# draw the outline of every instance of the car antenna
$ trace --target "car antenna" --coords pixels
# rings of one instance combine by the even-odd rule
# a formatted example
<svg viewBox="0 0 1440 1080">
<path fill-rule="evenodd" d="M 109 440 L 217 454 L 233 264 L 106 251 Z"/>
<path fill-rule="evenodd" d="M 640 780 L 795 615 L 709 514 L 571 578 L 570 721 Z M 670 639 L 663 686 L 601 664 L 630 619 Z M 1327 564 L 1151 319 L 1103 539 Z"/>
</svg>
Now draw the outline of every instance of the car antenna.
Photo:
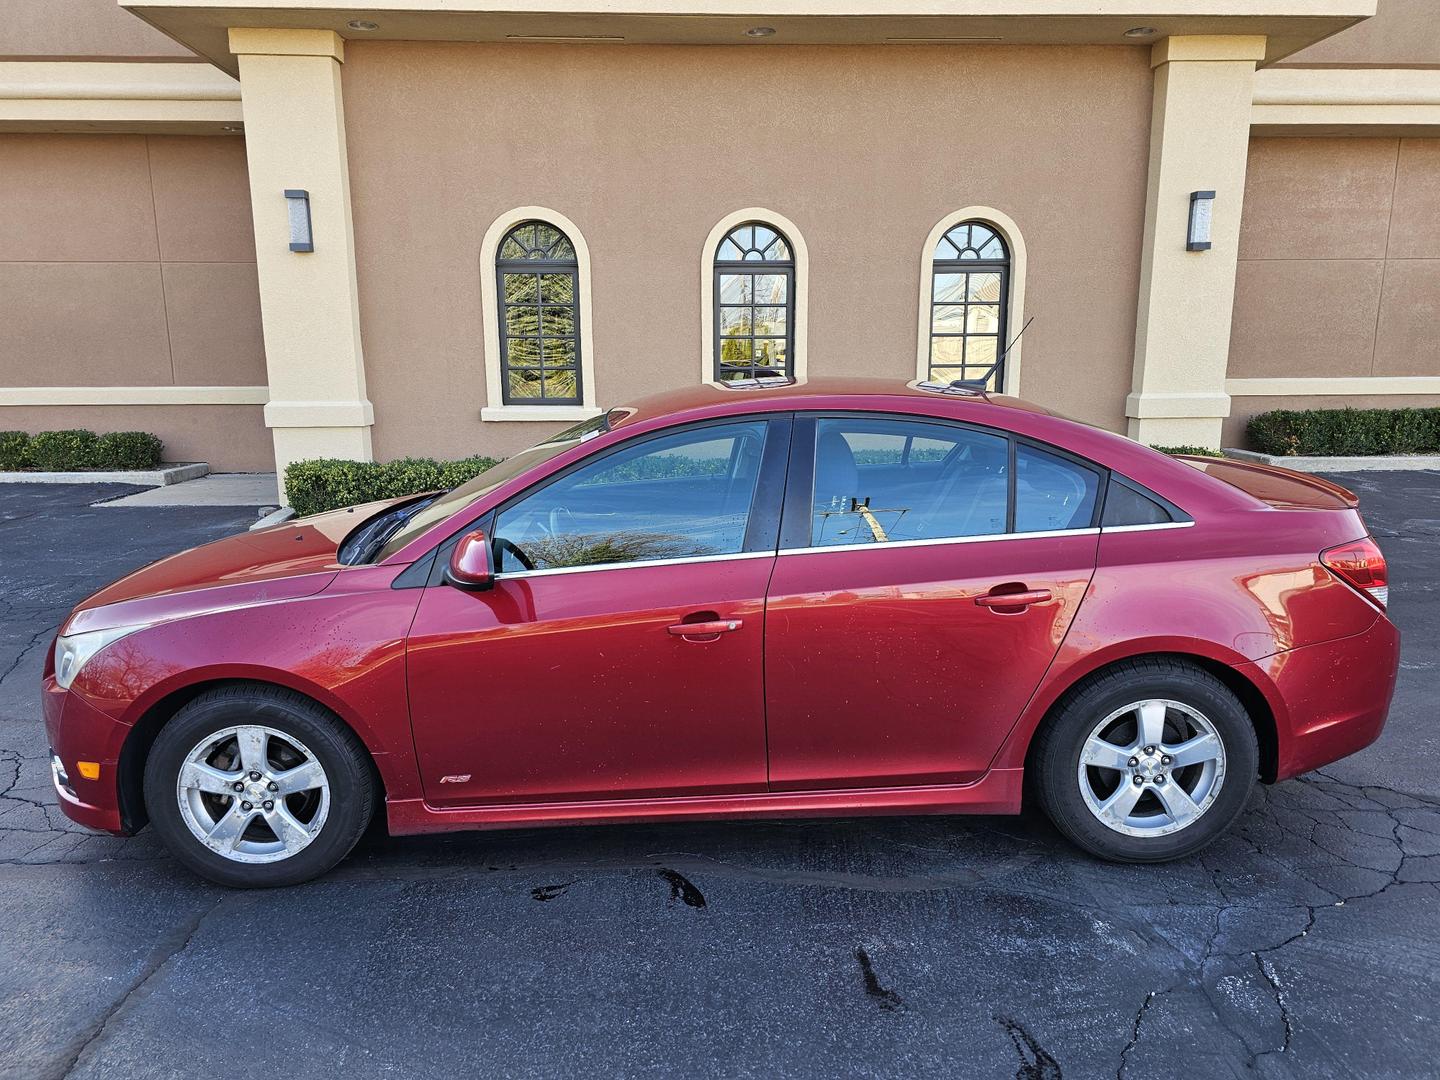
<svg viewBox="0 0 1440 1080">
<path fill-rule="evenodd" d="M 1003 361 L 1016 343 L 1020 338 L 1028 327 L 1035 319 L 1035 315 L 1032 314 L 1024 323 L 1019 331 L 1005 348 L 1000 357 L 1000 361 Z"/>
</svg>

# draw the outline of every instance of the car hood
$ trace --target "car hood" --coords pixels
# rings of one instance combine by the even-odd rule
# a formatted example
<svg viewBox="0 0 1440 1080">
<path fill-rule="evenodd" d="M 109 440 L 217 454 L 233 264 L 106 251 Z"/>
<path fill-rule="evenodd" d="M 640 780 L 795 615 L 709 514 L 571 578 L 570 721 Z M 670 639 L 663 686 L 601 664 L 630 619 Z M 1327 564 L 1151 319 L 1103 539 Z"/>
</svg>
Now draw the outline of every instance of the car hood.
<svg viewBox="0 0 1440 1080">
<path fill-rule="evenodd" d="M 351 531 L 374 515 L 403 500 L 396 499 L 372 503 L 299 519 L 266 529 L 239 534 L 175 554 L 148 565 L 99 590 L 76 606 L 61 633 L 73 633 L 168 620 L 207 612 L 314 595 L 326 587 L 342 567 L 337 560 L 338 546 Z"/>
</svg>

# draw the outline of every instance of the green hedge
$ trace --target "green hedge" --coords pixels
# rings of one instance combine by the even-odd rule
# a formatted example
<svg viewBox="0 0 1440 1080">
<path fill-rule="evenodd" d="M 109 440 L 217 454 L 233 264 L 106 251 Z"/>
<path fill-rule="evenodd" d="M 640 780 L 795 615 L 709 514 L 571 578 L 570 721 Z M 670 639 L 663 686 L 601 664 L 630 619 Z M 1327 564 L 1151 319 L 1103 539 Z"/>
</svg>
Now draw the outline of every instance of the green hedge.
<svg viewBox="0 0 1440 1080">
<path fill-rule="evenodd" d="M 300 517 L 361 503 L 456 487 L 497 464 L 497 459 L 478 456 L 448 462 L 425 458 L 405 458 L 385 463 L 365 462 L 341 459 L 309 459 L 292 463 L 285 469 L 285 488 L 288 502 Z"/>
<path fill-rule="evenodd" d="M 117 432 L 98 435 L 88 430 L 73 429 L 38 433 L 32 436 L 18 431 L 0 432 L 0 471 L 35 470 L 44 471 L 123 470 L 153 469 L 160 464 L 164 443 L 152 434 L 141 432 Z"/>
<path fill-rule="evenodd" d="M 1247 423 L 1247 434 L 1253 447 L 1261 452 L 1273 455 L 1299 455 L 1338 456 L 1440 453 L 1440 408 L 1345 409 L 1279 410 L 1255 415 Z"/>
<path fill-rule="evenodd" d="M 1190 445 L 1176 445 L 1170 446 L 1152 445 L 1151 448 L 1163 453 L 1171 455 L 1185 455 L 1215 457 L 1224 457 L 1222 451 L 1202 446 Z"/>
</svg>

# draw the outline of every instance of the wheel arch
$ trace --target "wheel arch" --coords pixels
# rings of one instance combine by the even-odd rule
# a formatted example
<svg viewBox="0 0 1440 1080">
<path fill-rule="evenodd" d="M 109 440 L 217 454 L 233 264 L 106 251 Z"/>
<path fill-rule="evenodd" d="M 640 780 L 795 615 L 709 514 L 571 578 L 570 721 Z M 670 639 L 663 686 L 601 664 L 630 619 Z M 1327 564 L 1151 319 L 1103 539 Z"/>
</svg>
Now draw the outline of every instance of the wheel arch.
<svg viewBox="0 0 1440 1080">
<path fill-rule="evenodd" d="M 366 737 L 343 713 L 315 695 L 289 684 L 258 678 L 216 677 L 196 681 L 171 690 L 151 702 L 139 715 L 122 744 L 117 767 L 117 795 L 122 826 L 126 834 L 133 834 L 145 826 L 149 819 L 144 803 L 143 778 L 150 751 L 161 730 L 188 703 L 207 691 L 230 686 L 249 686 L 259 689 L 281 689 L 301 694 L 334 717 L 356 736 L 371 766 L 379 795 L 380 805 L 375 808 L 381 811 L 387 796 L 387 777 Z"/>
<path fill-rule="evenodd" d="M 1036 719 L 1024 736 L 1023 763 L 1027 776 L 1038 735 L 1067 701 L 1086 686 L 1118 666 L 1137 660 L 1161 659 L 1189 664 L 1215 677 L 1240 700 L 1254 728 L 1259 750 L 1259 776 L 1264 783 L 1274 783 L 1278 770 L 1279 753 L 1278 722 L 1272 702 L 1260 685 L 1238 667 L 1215 657 L 1192 651 L 1168 648 L 1149 651 L 1131 652 L 1108 658 L 1050 686 L 1043 702 L 1037 702 Z"/>
</svg>

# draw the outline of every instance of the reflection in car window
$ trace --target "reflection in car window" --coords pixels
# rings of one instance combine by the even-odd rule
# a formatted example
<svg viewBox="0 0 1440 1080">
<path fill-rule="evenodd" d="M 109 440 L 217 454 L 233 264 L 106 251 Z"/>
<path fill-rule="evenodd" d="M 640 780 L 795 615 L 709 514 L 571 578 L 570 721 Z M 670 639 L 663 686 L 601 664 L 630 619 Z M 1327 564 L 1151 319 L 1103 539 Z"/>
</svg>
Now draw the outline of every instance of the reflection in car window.
<svg viewBox="0 0 1440 1080">
<path fill-rule="evenodd" d="M 919 421 L 852 418 L 821 419 L 817 424 L 811 546 L 828 546 L 998 534 L 1006 532 L 1008 492 L 1008 444 L 1006 438 L 965 428 Z"/>
<path fill-rule="evenodd" d="M 1096 472 L 1070 460 L 1025 444 L 1018 444 L 1016 451 L 1016 499 L 1015 532 L 1030 532 L 1087 528 L 1092 526 L 1100 480 Z"/>
<path fill-rule="evenodd" d="M 387 540 L 371 561 L 380 562 L 399 551 L 410 542 L 474 501 L 524 472 L 609 429 L 607 414 L 602 414 L 549 437 L 544 441 L 518 453 L 437 498 L 409 520 Z"/>
<path fill-rule="evenodd" d="M 496 566 L 500 573 L 738 553 L 743 550 L 746 527 L 760 467 L 767 426 L 762 420 L 690 429 L 623 448 L 560 478 L 502 511 L 495 526 Z"/>
</svg>

